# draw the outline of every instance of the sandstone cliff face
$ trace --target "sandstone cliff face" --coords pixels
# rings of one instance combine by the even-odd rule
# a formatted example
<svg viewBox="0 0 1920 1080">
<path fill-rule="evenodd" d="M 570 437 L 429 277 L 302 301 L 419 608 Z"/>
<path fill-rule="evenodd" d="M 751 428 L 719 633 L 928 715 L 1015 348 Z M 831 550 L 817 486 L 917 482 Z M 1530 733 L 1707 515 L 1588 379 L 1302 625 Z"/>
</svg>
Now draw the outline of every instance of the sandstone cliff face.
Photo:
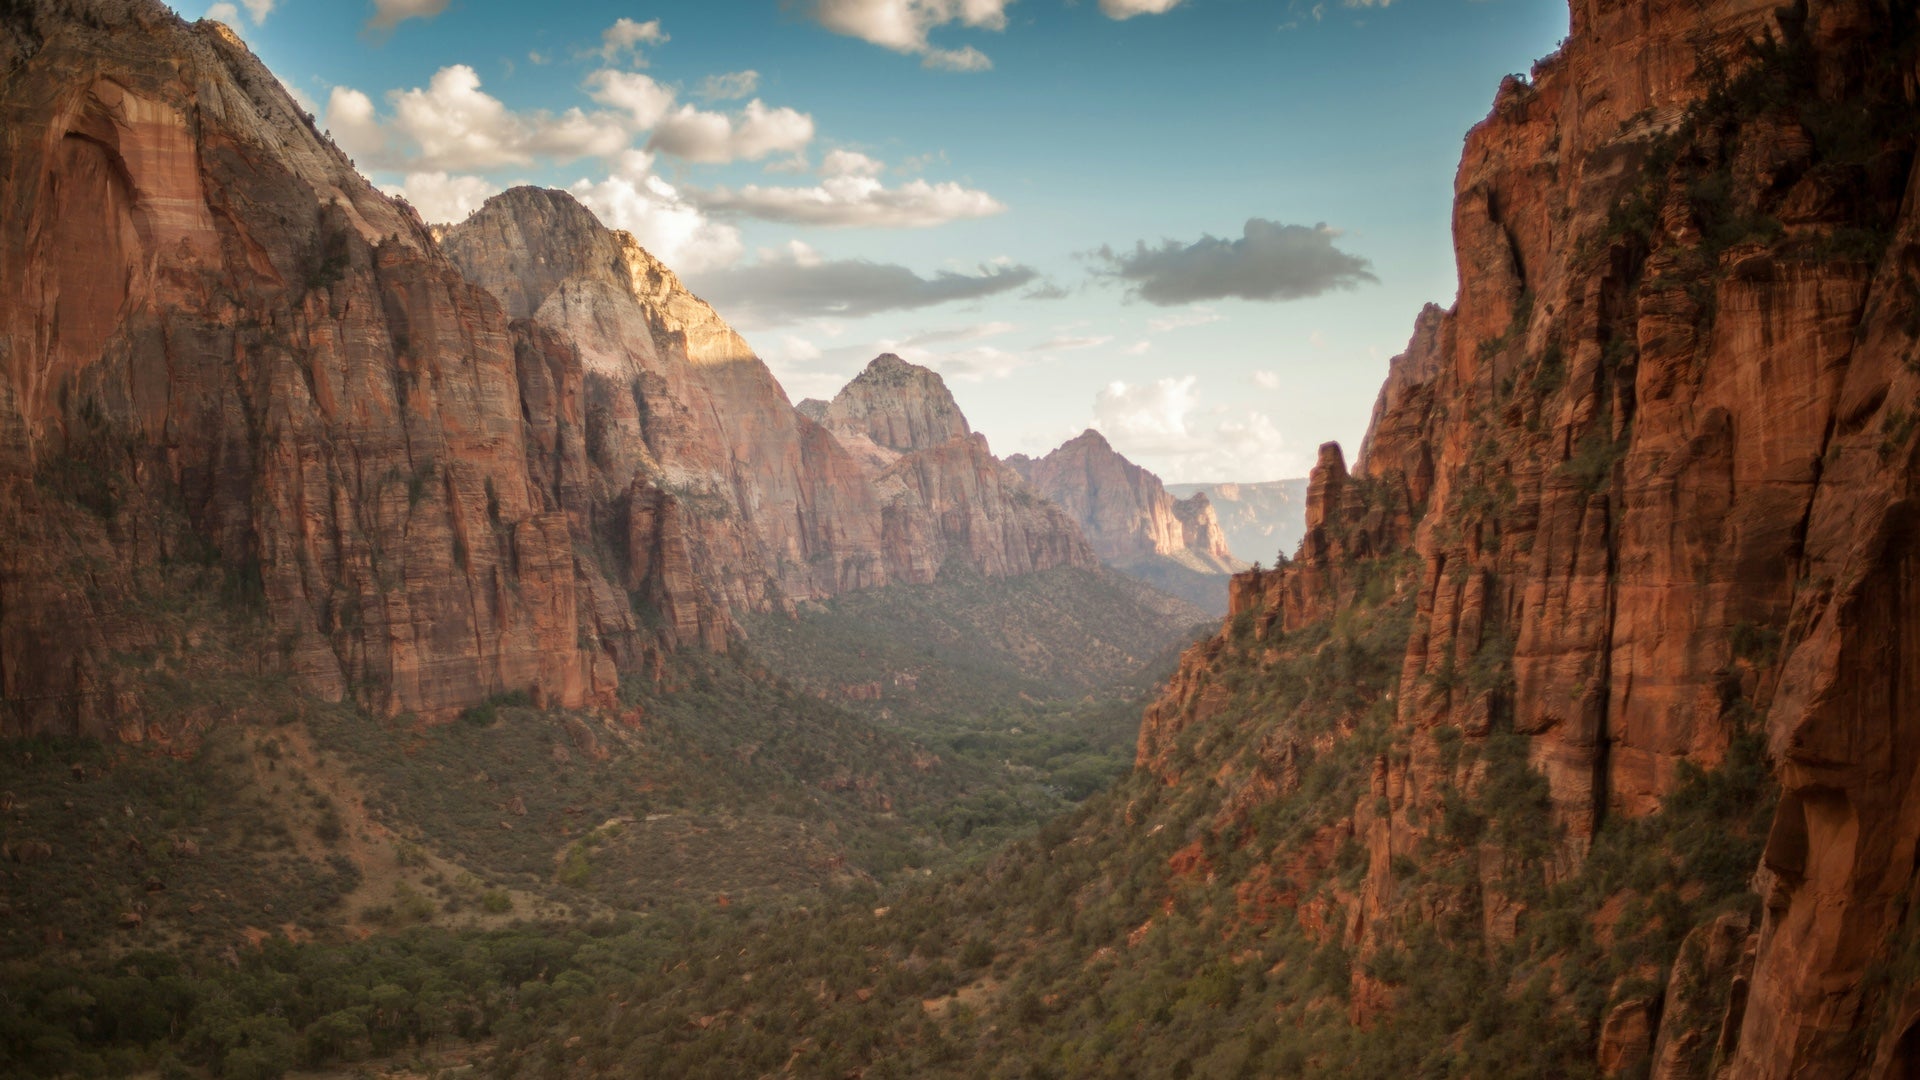
<svg viewBox="0 0 1920 1080">
<path fill-rule="evenodd" d="M 880 546 L 880 508 L 856 463 L 812 422 L 793 411 L 777 381 L 738 335 L 625 233 L 608 230 L 567 193 L 519 187 L 494 198 L 466 221 L 443 231 L 442 248 L 467 277 L 497 297 L 510 315 L 556 334 L 573 350 L 578 370 L 580 425 L 573 455 L 586 486 L 577 511 L 597 520 L 581 523 L 612 531 L 626 555 L 625 586 L 659 605 L 676 640 L 724 648 L 731 610 L 757 610 L 889 581 Z M 526 323 L 514 324 L 521 337 L 532 333 Z"/>
<path fill-rule="evenodd" d="M 1099 432 L 1089 429 L 1036 461 L 1017 454 L 1008 462 L 1037 490 L 1081 524 L 1100 559 L 1116 566 L 1151 556 L 1169 557 L 1203 573 L 1224 573 L 1237 569 L 1209 500 L 1201 493 L 1180 501 L 1169 495 L 1159 478 L 1117 453 Z"/>
<path fill-rule="evenodd" d="M 567 194 L 518 188 L 436 239 L 409 210 L 371 189 L 236 38 L 215 23 L 187 24 L 148 0 L 42 0 L 8 7 L 0 37 L 0 523 L 0 733 L 51 731 L 145 737 L 148 692 L 168 675 L 156 647 L 186 648 L 158 616 L 187 569 L 211 567 L 262 627 L 254 667 L 331 698 L 436 720 L 509 689 L 569 707 L 609 701 L 623 672 L 657 672 L 663 648 L 727 648 L 735 615 L 895 582 L 927 582 L 952 561 L 991 577 L 1094 563 L 1080 531 L 993 459 L 932 372 L 879 363 L 835 402 L 837 434 L 797 411 L 743 340 L 629 237 L 603 228 Z"/>
<path fill-rule="evenodd" d="M 1202 493 L 1207 496 L 1230 553 L 1240 561 L 1272 562 L 1276 553 L 1289 554 L 1295 550 L 1304 532 L 1304 514 L 1307 482 L 1306 478 L 1249 483 L 1167 484 L 1167 491 L 1181 501 Z"/>
<path fill-rule="evenodd" d="M 1603 827 L 1653 815 L 1699 771 L 1719 768 L 1743 741 L 1761 736 L 1782 796 L 1754 887 L 1765 902 L 1756 926 L 1727 924 L 1684 982 L 1715 981 L 1723 1007 L 1705 1017 L 1675 972 L 1665 999 L 1616 1001 L 1602 1057 L 1624 1071 L 1640 1060 L 1656 1075 L 1749 1077 L 1899 1075 L 1919 1041 L 1911 990 L 1920 754 L 1913 515 L 1920 295 L 1920 186 L 1910 122 L 1920 72 L 1912 7 L 1857 0 L 1784 7 L 1748 1 L 1577 3 L 1563 51 L 1502 86 L 1490 118 L 1469 135 L 1456 185 L 1457 306 L 1421 313 L 1409 351 L 1395 360 L 1353 475 L 1336 447 L 1324 448 L 1310 487 L 1306 537 L 1292 565 L 1235 579 L 1232 610 L 1258 639 L 1274 643 L 1360 601 L 1369 559 L 1393 556 L 1417 566 L 1417 601 L 1393 706 L 1403 732 L 1353 819 L 1372 856 L 1345 940 L 1363 958 L 1390 947 L 1414 897 L 1391 864 L 1428 849 L 1448 800 L 1488 782 L 1469 762 L 1504 731 L 1521 736 L 1559 830 L 1547 880 L 1577 873 Z M 1179 732 L 1225 714 L 1231 700 L 1207 674 L 1229 640 L 1195 651 L 1142 730 L 1141 763 L 1174 776 Z M 1473 900 L 1494 936 L 1525 912 L 1500 861 L 1482 858 Z M 1391 1008 L 1391 993 L 1356 970 L 1355 1019 Z"/>
<path fill-rule="evenodd" d="M 1038 497 L 1012 469 L 993 456 L 984 436 L 972 431 L 937 373 L 884 353 L 817 412 L 829 432 L 858 460 L 873 484 L 882 507 L 881 525 L 885 564 L 896 581 L 930 582 L 950 560 L 990 578 L 1070 566 L 1091 567 L 1098 563 L 1081 530 L 1060 509 Z"/>
<path fill-rule="evenodd" d="M 0 686 L 8 705 L 4 731 L 141 731 L 138 656 L 156 631 L 138 610 L 148 572 L 190 560 L 220 563 L 263 602 L 262 664 L 282 667 L 328 698 L 356 693 L 381 710 L 439 713 L 515 687 L 575 705 L 611 692 L 615 675 L 603 649 L 582 647 L 597 621 L 617 630 L 624 616 L 596 614 L 591 570 L 578 565 L 569 517 L 532 469 L 514 341 L 502 312 L 440 256 L 419 220 L 371 189 L 235 37 L 210 22 L 190 26 L 150 2 L 13 4 L 0 27 L 0 608 Z"/>
</svg>

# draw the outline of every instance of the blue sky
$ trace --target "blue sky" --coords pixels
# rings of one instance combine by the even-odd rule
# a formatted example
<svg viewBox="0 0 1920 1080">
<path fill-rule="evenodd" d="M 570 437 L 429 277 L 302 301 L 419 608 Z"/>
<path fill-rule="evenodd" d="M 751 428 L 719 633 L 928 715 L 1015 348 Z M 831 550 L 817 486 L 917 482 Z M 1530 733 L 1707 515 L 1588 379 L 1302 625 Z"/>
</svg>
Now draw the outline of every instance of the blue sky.
<svg viewBox="0 0 1920 1080">
<path fill-rule="evenodd" d="M 407 195 L 430 220 L 457 220 L 488 194 L 520 181 L 573 189 L 611 225 L 630 229 L 744 332 L 796 399 L 827 395 L 884 349 L 941 370 L 971 420 L 1000 453 L 1042 453 L 1089 425 L 1168 481 L 1270 480 L 1304 474 L 1319 441 L 1357 445 L 1388 357 L 1403 347 L 1422 303 L 1452 301 L 1451 186 L 1464 132 L 1486 114 L 1501 75 L 1525 71 L 1567 33 L 1565 0 L 758 0 L 525 4 L 503 0 L 175 0 L 180 12 L 229 22 L 383 188 Z"/>
</svg>

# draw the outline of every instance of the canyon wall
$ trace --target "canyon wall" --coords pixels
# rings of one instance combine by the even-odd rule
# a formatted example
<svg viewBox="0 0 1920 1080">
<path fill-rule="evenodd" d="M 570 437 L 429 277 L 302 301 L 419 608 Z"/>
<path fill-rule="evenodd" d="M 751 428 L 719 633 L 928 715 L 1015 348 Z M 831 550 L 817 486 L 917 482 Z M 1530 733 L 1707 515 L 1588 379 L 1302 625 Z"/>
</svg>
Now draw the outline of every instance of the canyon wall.
<svg viewBox="0 0 1920 1080">
<path fill-rule="evenodd" d="M 436 235 L 407 207 L 376 191 L 229 30 L 209 20 L 190 25 L 149 0 L 41 0 L 7 6 L 0 21 L 0 625 L 0 734 L 47 732 L 161 738 L 154 695 L 217 622 L 253 678 L 289 676 L 300 690 L 436 720 L 510 690 L 568 707 L 610 702 L 623 674 L 657 675 L 665 651 L 725 648 L 740 632 L 736 613 L 781 611 L 847 590 L 929 581 L 951 564 L 992 578 L 1095 563 L 1077 527 L 996 461 L 932 373 L 877 361 L 841 398 L 832 431 L 795 410 L 752 348 L 628 235 L 605 229 L 568 194 L 520 187 Z"/>
<path fill-rule="evenodd" d="M 1422 910 L 1475 910 L 1490 941 L 1511 940 L 1530 909 L 1512 884 L 1512 850 L 1439 856 L 1448 806 L 1489 790 L 1488 759 L 1515 737 L 1542 784 L 1554 840 L 1534 879 L 1548 885 L 1603 873 L 1586 865 L 1596 842 L 1661 816 L 1758 746 L 1780 794 L 1761 860 L 1751 868 L 1752 910 L 1687 929 L 1689 968 L 1645 972 L 1665 994 L 1614 992 L 1592 1037 L 1608 1074 L 1764 1077 L 1903 1076 L 1917 1057 L 1913 919 L 1920 808 L 1920 645 L 1913 506 L 1920 407 L 1920 191 L 1911 121 L 1920 71 L 1912 6 L 1862 1 L 1574 2 L 1571 35 L 1559 53 L 1502 85 L 1489 118 L 1469 133 L 1454 192 L 1459 291 L 1454 308 L 1422 312 L 1407 352 L 1395 359 L 1352 474 L 1337 446 L 1324 447 L 1309 488 L 1306 538 L 1288 566 L 1235 578 L 1229 627 L 1193 652 L 1142 730 L 1140 763 L 1177 781 L 1182 733 L 1229 713 L 1238 699 L 1213 674 L 1228 653 L 1279 664 L 1332 615 L 1356 610 L 1392 566 L 1413 591 L 1411 628 L 1390 702 L 1395 732 L 1347 826 L 1368 851 L 1367 872 L 1335 937 L 1354 954 L 1354 1020 L 1369 1024 L 1398 1005 L 1391 983 L 1368 974 Z M 1418 888 L 1408 875 L 1464 858 L 1467 886 Z M 1718 993 L 1713 1011 L 1691 1004 L 1701 983 Z M 1585 914 L 1592 933 L 1613 933 L 1599 908 Z"/>
</svg>

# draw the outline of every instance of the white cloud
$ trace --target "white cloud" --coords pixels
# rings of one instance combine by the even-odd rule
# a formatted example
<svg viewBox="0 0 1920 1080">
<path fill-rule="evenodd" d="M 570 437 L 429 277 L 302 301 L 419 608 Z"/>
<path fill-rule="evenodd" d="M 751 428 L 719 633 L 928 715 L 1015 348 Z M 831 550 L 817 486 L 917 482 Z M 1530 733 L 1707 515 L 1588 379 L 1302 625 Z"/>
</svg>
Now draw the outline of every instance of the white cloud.
<svg viewBox="0 0 1920 1080">
<path fill-rule="evenodd" d="M 841 149 L 828 151 L 819 170 L 822 176 L 860 176 L 869 177 L 878 176 L 886 170 L 884 163 L 859 152 Z"/>
<path fill-rule="evenodd" d="M 745 251 L 737 228 L 711 221 L 673 186 L 653 173 L 651 156 L 642 151 L 631 150 L 622 155 L 614 173 L 599 181 L 582 178 L 567 189 L 610 227 L 630 231 L 643 247 L 681 274 L 731 266 Z"/>
<path fill-rule="evenodd" d="M 626 17 L 622 17 L 601 34 L 602 46 L 597 52 L 606 62 L 611 63 L 624 54 L 631 54 L 636 62 L 644 67 L 646 61 L 639 54 L 640 46 L 664 44 L 671 39 L 662 29 L 658 18 L 641 23 Z"/>
<path fill-rule="evenodd" d="M 1111 19 L 1122 20 L 1145 14 L 1163 14 L 1178 5 L 1182 0 L 1100 0 L 1100 10 Z"/>
<path fill-rule="evenodd" d="M 386 157 L 388 137 L 378 119 L 373 101 L 364 93 L 348 87 L 332 87 L 323 122 L 336 143 L 350 155 L 376 164 Z"/>
<path fill-rule="evenodd" d="M 1059 336 L 1043 342 L 1032 347 L 1032 351 L 1040 352 L 1077 350 L 1097 347 L 1106 344 L 1113 339 L 1109 336 Z"/>
<path fill-rule="evenodd" d="M 1196 376 L 1165 377 L 1148 384 L 1111 383 L 1095 395 L 1092 426 L 1101 431 L 1122 453 L 1171 482 L 1254 481 L 1301 475 L 1306 461 L 1290 451 L 1269 416 L 1254 410 L 1201 409 Z"/>
<path fill-rule="evenodd" d="M 586 82 L 590 98 L 600 104 L 628 112 L 636 129 L 651 129 L 670 113 L 675 99 L 675 91 L 644 74 L 602 69 L 589 75 Z"/>
<path fill-rule="evenodd" d="M 387 194 L 403 197 L 417 209 L 425 221 L 432 223 L 454 223 L 462 220 L 494 194 L 504 189 L 502 185 L 480 177 L 468 175 L 451 175 L 444 171 L 408 173 L 403 184 L 381 186 Z"/>
<path fill-rule="evenodd" d="M 232 29 L 240 26 L 240 8 L 244 7 L 253 24 L 257 26 L 262 24 L 275 7 L 275 0 L 243 0 L 237 5 L 229 0 L 221 0 L 210 5 L 205 9 L 204 18 L 226 24 Z"/>
<path fill-rule="evenodd" d="M 1222 321 L 1223 316 L 1209 309 L 1201 308 L 1188 312 L 1153 318 L 1147 323 L 1149 331 L 1156 334 L 1164 333 L 1174 330 L 1199 326 Z"/>
<path fill-rule="evenodd" d="M 901 228 L 929 227 L 957 220 L 985 217 L 1004 212 L 1005 206 L 983 191 L 965 188 L 954 182 L 931 183 L 917 179 L 891 189 L 866 170 L 875 163 L 863 155 L 841 151 L 830 152 L 820 183 L 811 187 L 774 187 L 750 185 L 737 189 L 720 188 L 696 194 L 702 206 L 715 213 L 799 225 Z"/>
<path fill-rule="evenodd" d="M 1251 378 L 1252 382 L 1260 388 L 1268 390 L 1278 390 L 1282 385 L 1282 379 L 1278 373 L 1265 370 L 1257 370 L 1252 373 Z"/>
<path fill-rule="evenodd" d="M 1152 349 L 1152 342 L 1145 340 L 1141 340 L 1127 346 L 1123 350 L 1124 353 L 1131 356 L 1139 356 L 1144 355 Z"/>
<path fill-rule="evenodd" d="M 628 114 L 610 111 L 587 112 L 575 107 L 557 115 L 542 110 L 518 114 L 481 89 L 480 76 L 468 65 L 451 65 L 436 72 L 426 87 L 388 93 L 393 117 L 383 124 L 366 94 L 348 87 L 334 87 L 325 121 L 344 150 L 376 166 L 425 171 L 483 170 L 526 166 L 541 158 L 564 162 L 590 156 L 612 157 L 631 146 L 633 121 Z M 590 81 L 596 93 L 605 93 L 604 84 Z"/>
<path fill-rule="evenodd" d="M 973 46 L 965 46 L 956 50 L 928 49 L 923 56 L 922 66 L 929 69 L 959 72 L 977 72 L 991 70 L 993 66 L 991 59 Z"/>
<path fill-rule="evenodd" d="M 368 27 L 379 30 L 390 30 L 403 21 L 416 18 L 430 19 L 442 13 L 447 6 L 449 0 L 373 0 L 376 11 L 374 16 L 369 20 Z"/>
<path fill-rule="evenodd" d="M 911 347 L 898 350 L 903 359 L 934 369 L 945 378 L 971 382 L 1005 378 L 1032 362 L 1032 357 L 988 345 L 981 345 L 945 353 L 935 353 Z"/>
<path fill-rule="evenodd" d="M 758 88 L 760 75 L 755 69 L 703 77 L 695 93 L 704 100 L 735 100 L 751 96 Z"/>
<path fill-rule="evenodd" d="M 784 335 L 781 340 L 783 357 L 791 362 L 798 363 L 807 363 L 820 359 L 823 353 L 819 347 L 810 341 L 793 335 Z"/>
<path fill-rule="evenodd" d="M 755 98 L 737 118 L 684 105 L 662 118 L 655 126 L 648 147 L 696 163 L 721 164 L 739 160 L 758 160 L 777 153 L 798 153 L 813 139 L 815 128 L 811 116 L 789 108 L 770 108 Z"/>
<path fill-rule="evenodd" d="M 899 53 L 922 56 L 925 67 L 957 71 L 981 71 L 991 67 L 991 60 L 970 45 L 959 49 L 934 48 L 927 37 L 932 30 L 951 24 L 997 31 L 1006 28 L 1005 10 L 1014 0 L 812 0 L 811 15 L 826 29 L 875 44 Z"/>
</svg>

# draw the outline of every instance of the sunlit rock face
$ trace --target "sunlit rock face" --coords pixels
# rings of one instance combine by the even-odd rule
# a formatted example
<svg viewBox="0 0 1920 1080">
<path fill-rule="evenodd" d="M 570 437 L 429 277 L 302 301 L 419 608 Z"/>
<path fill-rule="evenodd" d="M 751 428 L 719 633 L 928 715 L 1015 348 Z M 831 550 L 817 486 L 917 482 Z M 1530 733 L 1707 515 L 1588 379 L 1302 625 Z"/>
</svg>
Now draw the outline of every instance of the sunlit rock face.
<svg viewBox="0 0 1920 1080">
<path fill-rule="evenodd" d="M 1571 37 L 1559 53 L 1502 86 L 1489 117 L 1469 134 L 1457 179 L 1453 222 L 1461 288 L 1454 308 L 1422 312 L 1407 351 L 1394 361 L 1352 471 L 1337 447 L 1324 447 L 1310 486 L 1306 537 L 1290 565 L 1235 579 L 1231 608 L 1261 635 L 1290 633 L 1354 604 L 1356 559 L 1399 552 L 1420 566 L 1418 602 L 1395 707 L 1410 751 L 1381 757 L 1373 799 L 1356 808 L 1353 827 L 1372 857 L 1346 945 L 1367 957 L 1405 916 L 1387 863 L 1417 848 L 1450 788 L 1470 790 L 1475 778 L 1448 771 L 1439 744 L 1509 729 L 1525 736 L 1562 831 L 1559 872 L 1576 871 L 1603 821 L 1653 814 L 1694 769 L 1715 768 L 1745 731 L 1763 731 L 1782 797 L 1765 858 L 1754 870 L 1762 917 L 1695 928 L 1688 980 L 1718 985 L 1728 1005 L 1707 1017 L 1680 992 L 1617 1011 L 1600 1043 L 1614 1066 L 1682 1077 L 1703 1060 L 1736 1077 L 1903 1075 L 1915 1056 L 1917 1001 L 1882 977 L 1907 962 L 1920 826 L 1920 595 L 1914 515 L 1916 410 L 1920 410 L 1920 217 L 1912 141 L 1889 117 L 1910 115 L 1920 74 L 1911 6 L 1855 2 L 1574 2 Z M 1171 750 L 1180 731 L 1220 714 L 1229 701 L 1204 674 L 1225 637 L 1194 652 L 1141 731 L 1140 764 L 1175 776 Z M 1515 916 L 1482 868 L 1488 926 Z M 1389 1007 L 1358 972 L 1356 1020 Z M 1462 678 L 1478 662 L 1511 677 Z"/>
<path fill-rule="evenodd" d="M 1057 507 L 1037 496 L 1013 470 L 993 455 L 984 436 L 971 430 L 938 373 L 883 353 L 819 410 L 823 424 L 863 467 L 882 502 L 886 564 L 899 581 L 929 582 L 950 560 L 988 577 L 1022 574 L 1068 566 L 1091 567 L 1098 562 L 1077 524 Z"/>
<path fill-rule="evenodd" d="M 253 665 L 331 699 L 350 697 L 377 711 L 439 719 L 507 690 L 565 706 L 610 701 L 622 672 L 654 673 L 664 649 L 728 647 L 739 612 L 776 610 L 853 589 L 930 579 L 954 561 L 992 577 L 1094 562 L 1080 531 L 999 465 L 930 372 L 880 391 L 880 371 L 851 387 L 842 405 L 878 424 L 883 461 L 797 411 L 745 341 L 626 234 L 605 229 L 567 194 L 516 188 L 437 236 L 407 207 L 374 190 L 228 29 L 186 22 L 146 0 L 46 0 L 13 6 L 0 29 L 0 543 L 0 729 L 146 736 L 143 665 L 167 630 L 145 608 L 155 582 L 184 566 L 212 566 L 263 631 Z"/>
</svg>

